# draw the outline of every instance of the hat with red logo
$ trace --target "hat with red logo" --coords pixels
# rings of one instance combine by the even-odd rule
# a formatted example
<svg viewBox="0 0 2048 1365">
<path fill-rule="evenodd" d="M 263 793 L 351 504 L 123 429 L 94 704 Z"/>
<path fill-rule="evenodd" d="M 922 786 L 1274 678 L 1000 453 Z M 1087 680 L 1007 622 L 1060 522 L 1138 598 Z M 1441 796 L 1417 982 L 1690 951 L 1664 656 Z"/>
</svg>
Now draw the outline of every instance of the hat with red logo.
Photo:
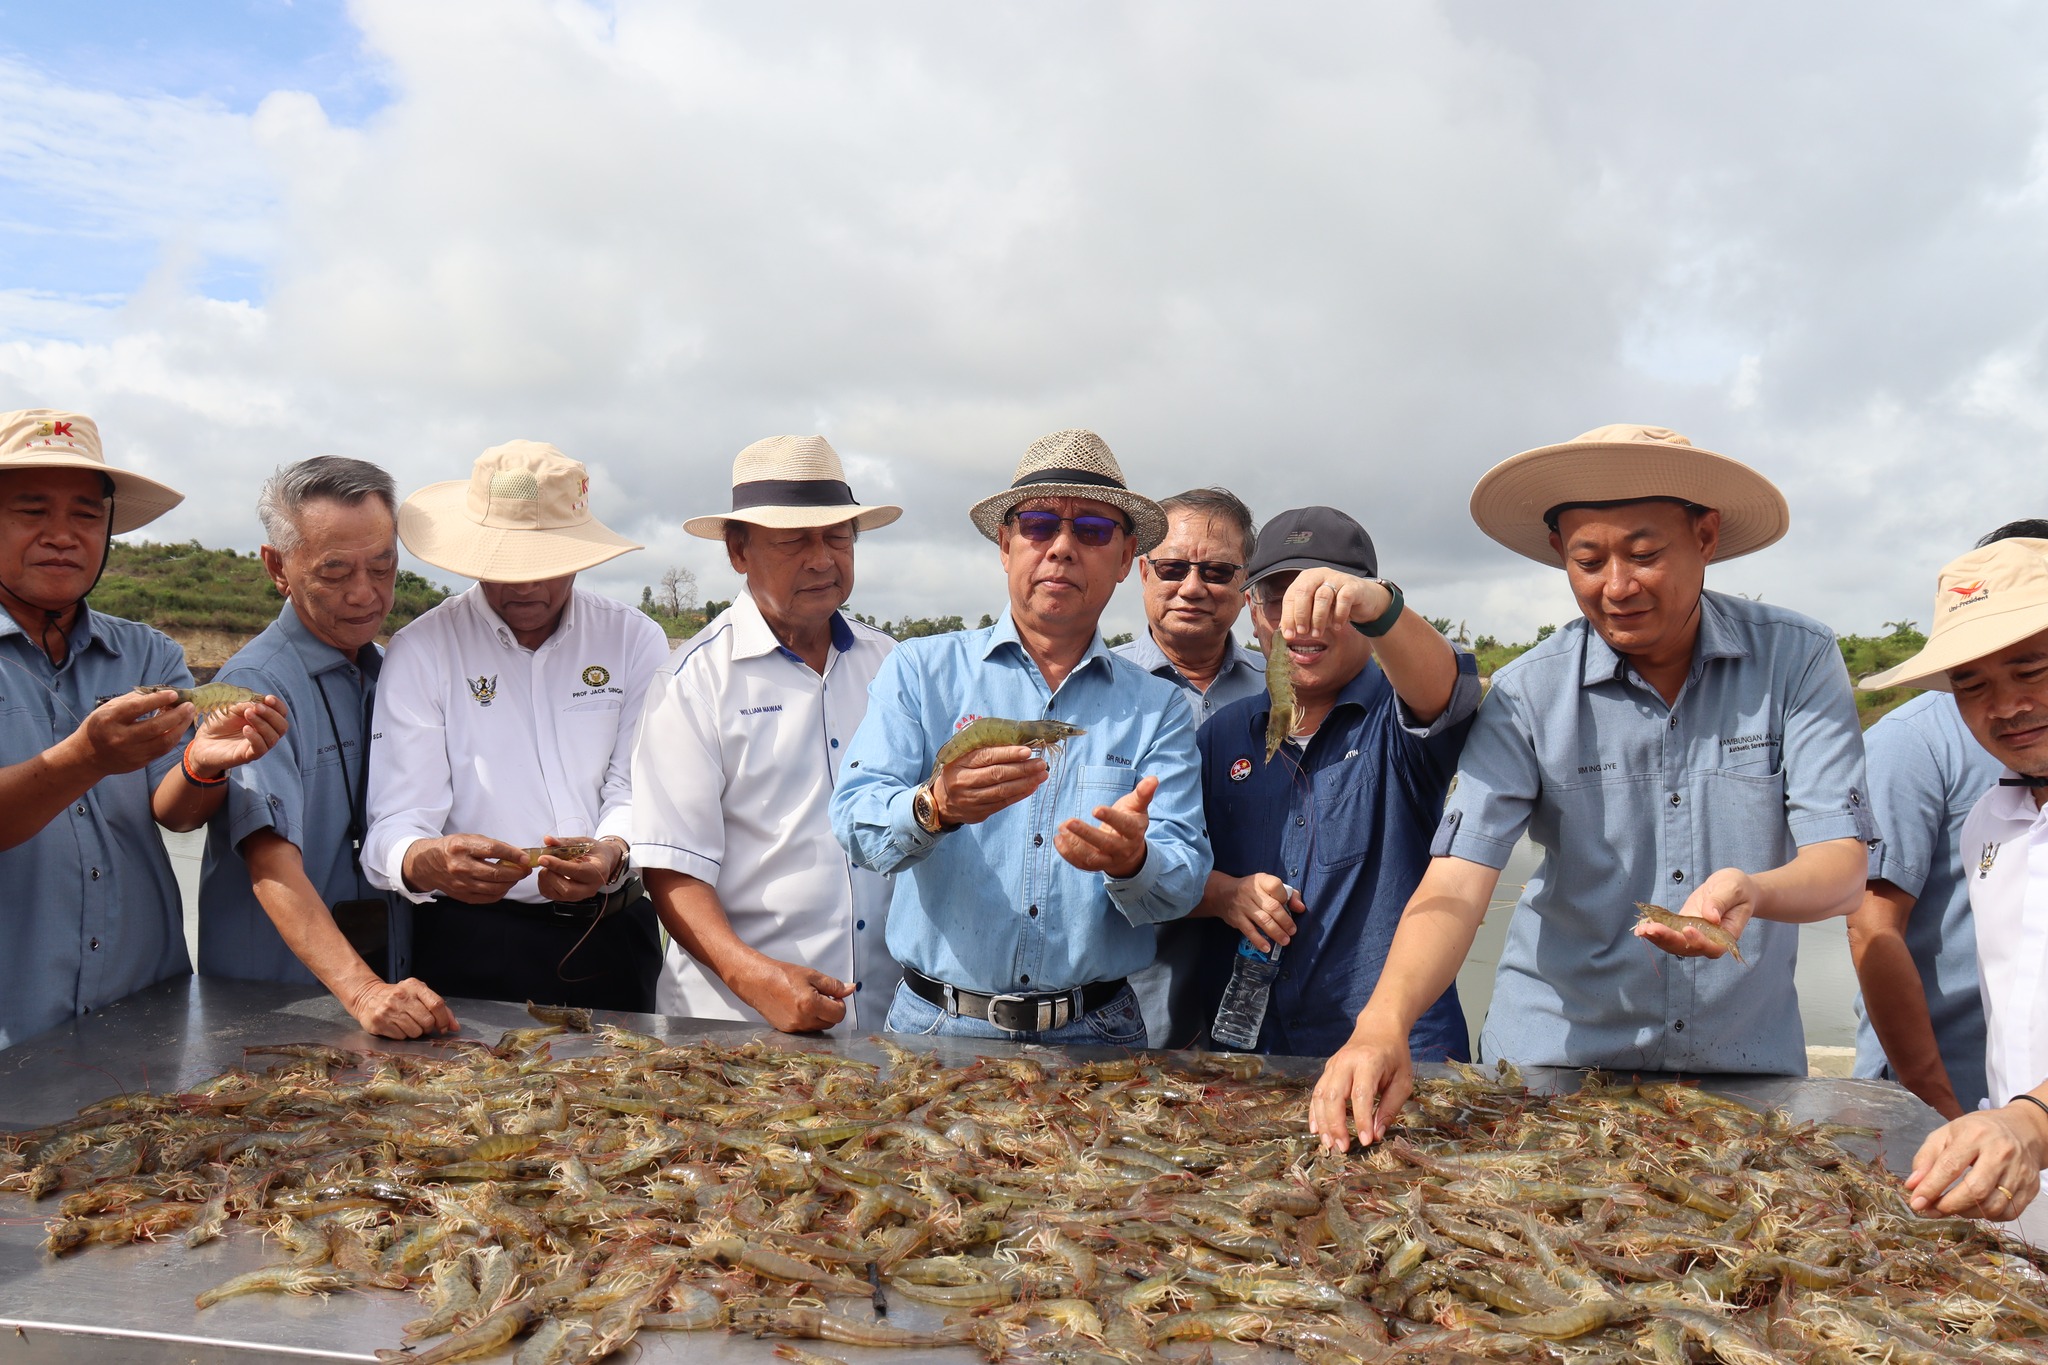
<svg viewBox="0 0 2048 1365">
<path fill-rule="evenodd" d="M 2012 537 L 1970 552 L 1949 563 L 1941 571 L 1927 644 L 1916 654 L 1896 667 L 1863 679 L 1858 685 L 1866 690 L 1902 686 L 1950 691 L 1949 671 L 2005 649 L 2048 629 L 2048 540 Z"/>
<path fill-rule="evenodd" d="M 40 468 L 93 470 L 110 481 L 114 503 L 110 530 L 116 534 L 137 530 L 181 503 L 184 495 L 153 479 L 106 465 L 96 422 L 80 414 L 48 409 L 32 409 L 0 413 L 0 473 Z"/>
<path fill-rule="evenodd" d="M 407 549 L 425 562 L 470 578 L 495 583 L 528 583 L 574 574 L 643 547 L 597 522 L 589 507 L 589 479 L 584 465 L 548 444 L 520 439 L 486 450 L 475 460 L 470 478 L 433 484 L 414 492 L 398 509 L 398 532 Z"/>
</svg>

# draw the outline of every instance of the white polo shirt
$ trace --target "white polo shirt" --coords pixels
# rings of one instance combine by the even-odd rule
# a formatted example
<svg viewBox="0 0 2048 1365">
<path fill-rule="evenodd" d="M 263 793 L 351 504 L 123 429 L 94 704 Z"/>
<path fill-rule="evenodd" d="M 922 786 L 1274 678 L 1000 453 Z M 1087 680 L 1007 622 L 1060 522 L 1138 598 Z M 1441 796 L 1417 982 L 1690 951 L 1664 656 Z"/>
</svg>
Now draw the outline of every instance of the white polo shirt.
<svg viewBox="0 0 2048 1365">
<path fill-rule="evenodd" d="M 537 649 L 527 650 L 486 601 L 479 585 L 446 600 L 395 634 L 386 652 L 374 709 L 364 869 L 371 883 L 420 903 L 431 897 L 405 888 L 401 865 L 413 842 L 454 833 L 479 834 L 523 846 L 539 845 L 545 836 L 631 838 L 630 757 L 648 682 L 669 657 L 665 632 L 642 611 L 577 587 L 553 635 Z M 506 899 L 544 902 L 532 873 L 508 892 Z"/>
<path fill-rule="evenodd" d="M 739 939 L 773 959 L 807 966 L 858 987 L 840 1031 L 881 1029 L 900 971 L 884 946 L 889 879 L 851 866 L 831 830 L 828 807 L 848 744 L 866 712 L 870 683 L 895 642 L 882 632 L 835 614 L 827 663 L 822 677 L 778 641 L 750 595 L 745 593 L 683 648 L 650 685 L 633 761 L 635 788 L 632 841 L 639 866 L 683 872 L 713 886 Z M 660 1012 L 710 1019 L 760 1021 L 761 1016 L 673 942 L 656 995 Z"/>
<path fill-rule="evenodd" d="M 2048 1080 L 2048 897 L 2048 811 L 2037 809 L 2029 788 L 1994 786 L 1977 802 L 1963 824 L 1961 848 L 1975 927 L 1980 990 L 1986 1025 L 1988 1106 L 2001 1106 Z M 2042 1197 L 2016 1222 L 2021 1234 L 2038 1245 L 2048 1245 L 2048 1197 Z"/>
</svg>

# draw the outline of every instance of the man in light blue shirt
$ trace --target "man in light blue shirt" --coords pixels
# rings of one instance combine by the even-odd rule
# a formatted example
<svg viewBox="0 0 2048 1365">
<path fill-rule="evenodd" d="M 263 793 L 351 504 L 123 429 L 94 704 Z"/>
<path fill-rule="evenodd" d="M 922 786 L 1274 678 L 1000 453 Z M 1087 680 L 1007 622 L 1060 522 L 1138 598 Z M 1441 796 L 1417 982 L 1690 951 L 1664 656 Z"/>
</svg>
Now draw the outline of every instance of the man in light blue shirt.
<svg viewBox="0 0 2048 1365">
<path fill-rule="evenodd" d="M 1898 1081 L 1950 1120 L 1975 1109 L 1988 1094 L 1985 1072 L 1986 1027 L 1978 980 L 1975 935 L 1967 890 L 1976 855 L 1965 856 L 1960 837 L 1963 821 L 1980 796 L 1995 786 L 2004 769 L 1970 734 L 1950 693 L 1931 690 L 1898 706 L 1866 732 L 1871 806 L 1883 838 L 1869 858 L 1868 883 L 1862 905 L 1849 917 L 1849 939 L 1861 989 L 1854 1005 L 1858 1023 L 1855 1075 Z M 2048 520 L 2028 519 L 2003 525 L 1976 542 L 1978 549 L 2015 536 L 2048 540 Z"/>
<path fill-rule="evenodd" d="M 1147 1030 L 1126 977 L 1152 962 L 1156 924 L 1184 916 L 1200 897 L 1212 861 L 1203 831 L 1193 719 L 1170 686 L 1109 652 L 1098 634 L 1099 615 L 1138 552 L 1158 545 L 1166 527 L 1157 505 L 1130 492 L 1108 447 L 1091 432 L 1063 430 L 1029 448 L 1010 488 L 975 505 L 974 525 L 999 546 L 1009 583 L 1010 607 L 993 627 L 904 642 L 878 672 L 830 808 L 834 832 L 857 865 L 896 875 L 886 942 L 905 972 L 886 1026 L 892 1031 L 1032 1041 L 1139 1046 Z M 1049 764 L 1018 744 L 979 749 L 934 770 L 937 751 L 957 732 L 980 718 L 1062 722 L 1081 730 Z"/>
<path fill-rule="evenodd" d="M 1860 897 L 1873 825 L 1865 795 L 1861 734 L 1845 668 L 1828 629 L 1784 609 L 1704 591 L 1706 564 L 1771 545 L 1790 521 L 1782 495 L 1756 472 L 1660 428 L 1612 426 L 1505 460 L 1482 479 L 1471 500 L 1474 519 L 1490 536 L 1532 559 L 1563 567 L 1582 616 L 1496 675 L 1467 743 L 1423 881 L 1409 902 L 1379 983 L 1345 1046 L 1329 1063 L 1311 1102 L 1311 1127 L 1331 1146 L 1382 1135 L 1411 1088 L 1407 1032 L 1457 973 L 1514 843 L 1528 831 L 1545 853 L 1514 912 L 1480 1046 L 1483 1058 L 1614 1070 L 1805 1074 L 1806 1059 L 1793 979 L 1799 923 L 1848 913 Z M 1738 940 L 1746 966 L 1698 930 L 1634 922 L 1637 902 L 1662 901 Z"/>
<path fill-rule="evenodd" d="M 237 769 L 224 807 L 210 823 L 200 888 L 199 971 L 206 976 L 324 985 L 368 1033 L 404 1039 L 458 1028 L 441 995 L 408 974 L 410 905 L 369 885 L 359 861 L 367 816 L 369 718 L 383 652 L 375 642 L 392 607 L 398 568 L 394 487 L 389 473 L 365 461 L 321 455 L 279 470 L 265 484 L 257 503 L 264 530 L 263 563 L 286 600 L 276 620 L 228 660 L 217 680 L 280 696 L 300 723 L 263 761 Z"/>
<path fill-rule="evenodd" d="M 1112 651 L 1174 686 L 1192 711 L 1197 729 L 1218 709 L 1265 691 L 1265 657 L 1233 640 L 1232 630 L 1245 606 L 1245 568 L 1256 551 L 1257 537 L 1250 509 L 1224 488 L 1196 488 L 1160 501 L 1167 523 L 1166 538 L 1138 561 L 1147 628 Z M 1197 957 L 1209 936 L 1203 925 L 1177 920 L 1158 929 L 1157 961 L 1132 977 L 1153 1048 L 1187 1044 L 1208 1024 L 1191 992 Z"/>
</svg>

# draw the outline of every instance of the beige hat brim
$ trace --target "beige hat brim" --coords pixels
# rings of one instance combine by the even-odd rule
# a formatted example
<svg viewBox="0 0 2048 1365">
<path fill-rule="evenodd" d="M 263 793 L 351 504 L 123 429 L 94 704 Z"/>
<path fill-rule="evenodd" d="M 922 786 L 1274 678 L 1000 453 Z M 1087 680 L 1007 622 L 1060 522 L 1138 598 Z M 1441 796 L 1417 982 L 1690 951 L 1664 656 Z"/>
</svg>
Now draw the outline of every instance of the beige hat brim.
<svg viewBox="0 0 2048 1365">
<path fill-rule="evenodd" d="M 644 547 L 610 530 L 594 518 L 576 527 L 540 529 L 503 529 L 480 526 L 466 515 L 469 479 L 432 484 L 409 496 L 398 510 L 398 532 L 406 548 L 420 560 L 455 574 L 485 582 L 512 583 L 533 582 L 580 572 Z"/>
<path fill-rule="evenodd" d="M 1552 548 L 1545 513 L 1561 504 L 1679 498 L 1722 513 L 1716 563 L 1763 549 L 1781 538 L 1789 527 L 1789 509 L 1781 492 L 1758 472 L 1739 462 L 1704 449 L 1631 441 L 1579 441 L 1538 448 L 1511 457 L 1490 469 L 1475 487 L 1470 502 L 1471 518 L 1488 536 L 1520 555 L 1551 567 L 1562 567 L 1562 557 Z"/>
<path fill-rule="evenodd" d="M 1124 489 L 1079 483 L 1044 482 L 1004 490 L 975 504 L 969 513 L 973 524 L 989 540 L 998 541 L 1000 527 L 1011 510 L 1026 500 L 1060 497 L 1081 498 L 1116 506 L 1132 519 L 1139 554 L 1146 554 L 1163 542 L 1167 534 L 1167 518 L 1157 503 Z"/>
<path fill-rule="evenodd" d="M 864 532 L 894 523 L 902 514 L 902 508 L 892 505 L 874 505 L 845 504 L 834 506 L 757 506 L 738 511 L 690 518 L 682 528 L 690 535 L 712 540 L 723 540 L 726 522 L 736 521 L 772 529 L 806 529 L 814 527 L 835 526 L 852 520 L 857 530 Z"/>
<path fill-rule="evenodd" d="M 0 474 L 35 469 L 81 469 L 104 475 L 112 482 L 114 489 L 114 507 L 111 534 L 122 534 L 142 528 L 183 502 L 183 494 L 158 481 L 81 456 L 54 452 L 47 455 L 18 456 L 0 461 Z"/>
<path fill-rule="evenodd" d="M 1948 627 L 1913 656 L 1890 669 L 1866 677 L 1857 683 L 1858 689 L 1870 691 L 1899 686 L 1947 692 L 1952 690 L 1948 675 L 1951 670 L 1992 655 L 2048 629 L 2048 602 L 2022 600 L 2004 612 L 1978 614 L 1974 619 Z"/>
</svg>

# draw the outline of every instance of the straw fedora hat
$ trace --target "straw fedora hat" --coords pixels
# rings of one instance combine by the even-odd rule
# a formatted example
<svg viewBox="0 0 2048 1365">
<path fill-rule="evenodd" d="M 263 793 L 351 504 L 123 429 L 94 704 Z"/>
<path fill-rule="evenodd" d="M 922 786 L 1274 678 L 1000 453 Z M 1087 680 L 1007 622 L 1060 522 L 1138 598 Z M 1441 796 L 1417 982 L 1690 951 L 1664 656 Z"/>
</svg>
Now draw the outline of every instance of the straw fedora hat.
<svg viewBox="0 0 2048 1365">
<path fill-rule="evenodd" d="M 771 436 L 747 446 L 735 457 L 732 473 L 732 511 L 692 518 L 683 523 L 686 533 L 708 539 L 722 539 L 729 520 L 776 529 L 791 529 L 838 525 L 851 520 L 858 530 L 866 531 L 890 524 L 901 516 L 902 508 L 892 505 L 863 506 L 854 499 L 835 449 L 821 436 Z"/>
<path fill-rule="evenodd" d="M 1081 497 L 1109 504 L 1125 512 L 1133 523 L 1139 553 L 1148 553 L 1164 540 L 1168 529 L 1165 515 L 1156 503 L 1129 490 L 1119 465 L 1106 443 L 1095 433 L 1077 428 L 1050 433 L 1031 444 L 1017 466 L 1011 487 L 981 501 L 969 513 L 976 528 L 990 540 L 997 540 L 1000 526 L 1015 507 L 1026 500 L 1047 497 Z"/>
<path fill-rule="evenodd" d="M 1518 554 L 1554 568 L 1563 562 L 1549 543 L 1548 513 L 1561 506 L 1675 499 L 1721 512 L 1717 563 L 1767 547 L 1783 536 L 1789 525 L 1789 509 L 1780 491 L 1760 474 L 1740 462 L 1695 446 L 1684 436 L 1662 427 L 1618 424 L 1596 428 L 1569 442 L 1529 450 L 1498 463 L 1479 480 L 1470 499 L 1470 513 L 1482 532 Z"/>
<path fill-rule="evenodd" d="M 114 503 L 109 534 L 121 534 L 141 528 L 181 503 L 184 495 L 159 482 L 106 464 L 98 429 L 93 419 L 74 413 L 49 409 L 29 409 L 0 414 L 0 473 L 39 468 L 84 469 L 100 473 L 112 482 Z"/>
<path fill-rule="evenodd" d="M 1865 678 L 1857 686 L 1869 690 L 1900 686 L 1950 691 L 1949 670 L 1996 653 L 2048 629 L 2048 539 L 2011 538 L 1972 551 L 1950 562 L 1940 571 L 1928 641 L 1917 654 L 1893 668 Z"/>
<path fill-rule="evenodd" d="M 609 530 L 590 514 L 586 467 L 546 443 L 518 440 L 488 449 L 475 460 L 470 478 L 427 485 L 410 496 L 398 509 L 398 531 L 406 547 L 421 560 L 451 572 L 485 582 L 516 583 L 537 581 L 576 573 L 643 547 Z"/>
</svg>

